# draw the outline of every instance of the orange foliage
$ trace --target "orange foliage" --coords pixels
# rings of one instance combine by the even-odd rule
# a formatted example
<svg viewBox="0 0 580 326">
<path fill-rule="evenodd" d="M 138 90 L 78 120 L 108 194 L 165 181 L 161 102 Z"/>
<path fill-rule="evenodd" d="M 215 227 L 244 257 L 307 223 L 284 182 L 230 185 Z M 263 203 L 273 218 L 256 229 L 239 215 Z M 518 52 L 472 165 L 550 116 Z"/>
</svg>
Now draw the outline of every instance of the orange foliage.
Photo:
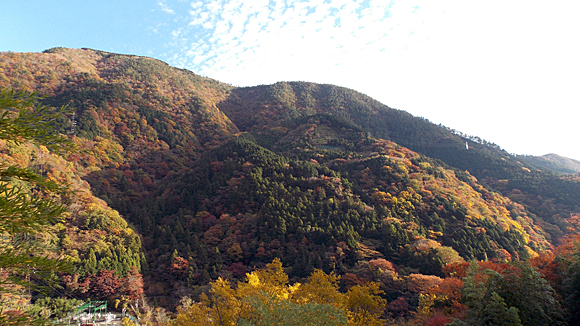
<svg viewBox="0 0 580 326">
<path fill-rule="evenodd" d="M 467 272 L 470 263 L 466 262 L 461 263 L 457 263 L 447 264 L 442 267 L 442 271 L 448 276 L 450 276 L 459 278 L 463 278 L 467 276 Z M 513 269 L 508 264 L 504 263 L 500 263 L 492 261 L 478 261 L 479 268 L 485 269 L 489 269 L 497 272 L 501 274 L 507 269 Z"/>
<path fill-rule="evenodd" d="M 511 261 L 512 257 L 510 253 L 507 250 L 503 249 L 499 249 L 495 251 L 498 257 L 498 261 L 504 262 Z"/>
<path fill-rule="evenodd" d="M 408 290 L 412 292 L 419 293 L 431 293 L 444 281 L 439 277 L 431 275 L 415 274 L 411 274 L 408 278 Z"/>
<path fill-rule="evenodd" d="M 386 260 L 382 258 L 377 258 L 379 259 L 376 259 L 369 261 L 369 265 L 375 268 L 375 269 L 379 269 L 382 271 L 387 271 L 387 270 L 391 271 L 395 271 L 394 265 L 389 261 Z"/>
<path fill-rule="evenodd" d="M 455 277 L 449 277 L 444 279 L 438 287 L 433 290 L 433 293 L 446 298 L 447 304 L 453 308 L 453 309 L 461 311 L 467 308 L 461 303 L 462 297 L 461 289 L 465 283 L 460 279 Z"/>
<path fill-rule="evenodd" d="M 172 261 L 169 270 L 171 274 L 181 277 L 186 276 L 187 273 L 189 269 L 189 262 L 185 259 L 181 257 L 177 256 Z"/>
<path fill-rule="evenodd" d="M 580 235 L 576 234 L 565 236 L 561 241 L 561 243 L 558 247 L 554 248 L 553 252 L 547 251 L 539 253 L 539 255 L 529 260 L 530 263 L 533 267 L 537 268 L 539 273 L 543 275 L 543 276 L 558 293 L 561 293 L 562 287 L 562 282 L 564 278 L 563 270 L 565 269 L 560 265 L 566 261 L 577 251 L 578 245 L 580 242 Z M 558 257 L 561 257 L 565 259 L 555 259 Z"/>
</svg>

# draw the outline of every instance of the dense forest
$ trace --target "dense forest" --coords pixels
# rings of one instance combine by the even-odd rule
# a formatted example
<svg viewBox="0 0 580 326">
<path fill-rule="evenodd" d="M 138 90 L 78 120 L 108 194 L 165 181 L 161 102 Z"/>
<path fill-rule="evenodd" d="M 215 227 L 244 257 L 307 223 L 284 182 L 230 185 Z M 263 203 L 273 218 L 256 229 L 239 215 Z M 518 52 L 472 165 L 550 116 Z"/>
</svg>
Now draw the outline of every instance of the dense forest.
<svg viewBox="0 0 580 326">
<path fill-rule="evenodd" d="M 0 53 L 0 87 L 6 103 L 0 110 L 0 184 L 6 204 L 12 200 L 9 189 L 17 188 L 32 198 L 52 198 L 62 209 L 56 218 L 34 234 L 38 252 L 67 266 L 35 279 L 25 267 L 0 259 L 2 306 L 0 320 L 9 320 L 25 309 L 28 315 L 59 320 L 88 300 L 101 300 L 118 309 L 127 308 L 142 324 L 203 325 L 291 325 L 311 319 L 317 325 L 462 325 L 483 324 L 530 325 L 573 325 L 578 321 L 580 197 L 580 176 L 531 159 L 512 156 L 499 146 L 391 108 L 351 89 L 296 81 L 240 89 L 149 58 L 82 49 L 53 48 L 42 53 Z M 50 142 L 14 135 L 12 127 L 26 110 L 55 118 L 46 127 L 75 150 L 59 151 Z M 5 258 L 21 235 L 1 224 L 0 258 Z M 35 180 L 46 180 L 66 187 L 66 191 L 47 195 Z M 10 169 L 19 169 L 39 178 L 15 178 Z M 21 277 L 33 288 L 11 283 Z"/>
</svg>

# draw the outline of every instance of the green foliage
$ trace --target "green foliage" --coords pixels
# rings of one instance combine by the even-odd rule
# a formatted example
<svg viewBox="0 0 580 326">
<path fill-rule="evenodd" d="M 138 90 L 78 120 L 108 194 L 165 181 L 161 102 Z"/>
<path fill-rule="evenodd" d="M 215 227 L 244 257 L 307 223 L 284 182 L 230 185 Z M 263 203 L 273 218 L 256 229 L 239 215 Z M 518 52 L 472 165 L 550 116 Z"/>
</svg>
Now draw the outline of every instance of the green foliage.
<svg viewBox="0 0 580 326">
<path fill-rule="evenodd" d="M 468 323 L 486 325 L 490 325 L 500 322 L 517 326 L 521 320 L 521 325 L 564 325 L 564 312 L 555 296 L 555 292 L 544 278 L 528 264 L 519 262 L 512 262 L 504 270 L 499 272 L 488 269 L 484 270 L 480 268 L 473 262 L 469 268 L 468 275 L 465 279 L 464 294 L 464 299 L 468 307 Z"/>
<path fill-rule="evenodd" d="M 562 273 L 562 292 L 564 306 L 567 308 L 568 317 L 570 321 L 570 324 L 577 324 L 580 320 L 580 246 L 575 242 L 574 251 L 569 257 L 562 256 L 558 257 L 560 268 L 560 273 Z"/>
<path fill-rule="evenodd" d="M 491 299 L 489 303 L 485 308 L 483 312 L 483 325 L 504 325 L 517 326 L 522 325 L 519 317 L 517 308 L 513 307 L 508 308 L 506 303 L 504 299 L 495 292 L 493 292 Z"/>
<path fill-rule="evenodd" d="M 35 285 L 31 280 L 36 279 L 46 282 L 52 282 L 55 276 L 53 272 L 64 269 L 67 265 L 53 258 L 47 258 L 46 248 L 36 237 L 46 232 L 55 222 L 59 221 L 66 206 L 54 196 L 64 194 L 66 189 L 29 169 L 0 164 L 0 257 L 0 268 L 3 272 L 0 282 L 0 293 L 11 292 L 18 295 L 23 286 L 28 287 Z M 63 152 L 72 148 L 70 142 L 51 128 L 54 120 L 64 109 L 54 113 L 44 106 L 37 104 L 38 97 L 33 94 L 18 93 L 3 90 L 0 94 L 0 140 L 20 144 L 28 142 L 44 146 L 58 152 Z M 0 315 L 0 321 L 4 319 L 6 315 Z"/>
<path fill-rule="evenodd" d="M 385 155 L 365 159 L 349 160 L 348 153 L 340 152 L 341 158 L 327 166 L 311 162 L 307 153 L 302 160 L 283 155 L 294 149 L 287 147 L 279 154 L 257 145 L 252 135 L 244 134 L 237 139 L 204 154 L 188 171 L 175 177 L 156 192 L 157 199 L 145 210 L 127 210 L 132 223 L 150 226 L 159 223 L 161 227 L 141 229 L 150 246 L 166 253 L 151 258 L 154 274 L 170 280 L 166 275 L 186 275 L 170 267 L 174 258 L 169 258 L 176 251 L 191 270 L 187 275 L 189 284 L 202 284 L 231 268 L 238 277 L 245 275 L 232 266 L 259 264 L 278 256 L 294 268 L 289 271 L 292 277 L 305 277 L 315 268 L 343 273 L 360 261 L 359 241 L 366 239 L 374 241 L 373 249 L 395 263 L 416 269 L 423 273 L 442 276 L 441 267 L 446 263 L 460 260 L 458 253 L 463 257 L 494 258 L 497 246 L 522 259 L 528 257 L 523 233 L 515 229 L 504 230 L 489 217 L 470 221 L 469 203 L 455 194 L 454 187 L 471 188 L 455 178 L 449 179 L 437 162 L 423 157 L 415 157 L 410 160 L 397 160 Z M 445 180 L 447 192 L 435 193 L 425 192 L 428 185 L 414 182 L 420 172 L 428 180 Z M 444 245 L 425 250 L 416 248 L 412 239 L 438 235 Z M 391 155 L 407 156 L 402 149 L 393 149 Z M 359 151 L 369 151 L 373 148 L 360 147 Z M 318 116 L 321 126 L 326 116 Z M 379 146 L 372 141 L 363 146 Z M 143 200 L 131 206 L 143 206 Z"/>
<path fill-rule="evenodd" d="M 578 196 L 572 195 L 580 192 L 580 183 L 560 177 L 548 171 L 541 171 L 533 165 L 523 163 L 494 144 L 478 138 L 461 133 L 413 116 L 406 112 L 390 108 L 361 94 L 354 91 L 330 85 L 322 85 L 300 82 L 293 82 L 239 89 L 234 90 L 231 97 L 221 107 L 242 130 L 252 131 L 274 126 L 287 116 L 293 119 L 324 113 L 328 113 L 359 126 L 374 137 L 388 139 L 413 150 L 441 160 L 458 169 L 455 174 L 463 181 L 469 180 L 464 171 L 468 171 L 488 186 L 521 203 L 545 223 L 555 239 L 566 229 L 566 223 L 561 217 L 580 210 L 580 201 Z M 262 119 L 248 114 L 247 107 L 251 107 L 254 113 L 267 111 L 280 119 Z M 550 197 L 550 204 L 538 205 L 536 204 Z M 465 141 L 469 142 L 469 150 L 465 149 Z"/>
<path fill-rule="evenodd" d="M 346 314 L 338 308 L 329 304 L 321 304 L 309 302 L 302 304 L 298 304 L 294 302 L 285 300 L 277 300 L 274 298 L 263 294 L 261 295 L 244 298 L 254 312 L 251 317 L 241 320 L 239 324 L 249 326 L 286 325 L 321 325 L 319 326 L 344 325 L 347 321 Z"/>
<path fill-rule="evenodd" d="M 40 97 L 36 93 L 17 92 L 10 90 L 2 90 L 0 93 L 0 140 L 9 141 L 19 144 L 29 141 L 42 145 L 54 152 L 63 153 L 74 148 L 72 144 L 66 136 L 62 135 L 58 132 L 56 123 L 60 117 L 70 111 L 64 106 L 57 110 L 47 106 L 39 104 Z"/>
<path fill-rule="evenodd" d="M 37 300 L 34 304 L 39 310 L 43 308 L 48 308 L 50 311 L 50 316 L 58 319 L 66 317 L 69 314 L 75 311 L 77 307 L 82 305 L 86 302 L 76 299 L 58 298 L 54 298 L 46 297 Z"/>
</svg>

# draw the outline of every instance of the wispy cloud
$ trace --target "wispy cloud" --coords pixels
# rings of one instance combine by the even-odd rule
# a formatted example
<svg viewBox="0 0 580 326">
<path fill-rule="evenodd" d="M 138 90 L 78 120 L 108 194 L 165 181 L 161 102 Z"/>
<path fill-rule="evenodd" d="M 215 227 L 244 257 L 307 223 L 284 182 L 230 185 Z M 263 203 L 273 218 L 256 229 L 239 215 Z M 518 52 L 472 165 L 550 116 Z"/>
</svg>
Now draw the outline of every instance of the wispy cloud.
<svg viewBox="0 0 580 326">
<path fill-rule="evenodd" d="M 362 62 L 382 56 L 388 51 L 400 51 L 392 47 L 399 37 L 408 37 L 415 25 L 407 19 L 416 11 L 413 7 L 386 1 L 363 1 L 341 0 L 297 1 L 265 0 L 246 1 L 238 0 L 191 1 L 187 15 L 188 24 L 175 29 L 171 34 L 174 51 L 170 59 L 173 63 L 190 69 L 198 73 L 238 84 L 246 84 L 271 82 L 281 79 L 309 79 L 313 71 L 331 72 L 345 62 Z M 256 70 L 271 72 L 269 80 L 257 80 L 250 78 Z"/>
<path fill-rule="evenodd" d="M 171 14 L 175 14 L 175 11 L 167 5 L 165 0 L 161 0 L 156 3 L 161 7 L 161 10 L 167 13 Z"/>
</svg>

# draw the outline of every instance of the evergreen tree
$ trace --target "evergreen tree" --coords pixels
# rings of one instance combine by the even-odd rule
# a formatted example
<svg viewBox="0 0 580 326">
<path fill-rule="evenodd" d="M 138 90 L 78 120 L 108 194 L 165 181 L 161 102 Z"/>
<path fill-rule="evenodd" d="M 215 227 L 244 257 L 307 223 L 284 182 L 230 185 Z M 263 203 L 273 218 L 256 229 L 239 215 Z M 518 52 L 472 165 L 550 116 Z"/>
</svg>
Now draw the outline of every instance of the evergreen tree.
<svg viewBox="0 0 580 326">
<path fill-rule="evenodd" d="M 468 275 L 465 279 L 464 294 L 464 299 L 469 309 L 467 321 L 469 325 L 496 325 L 500 320 L 507 325 L 529 325 L 564 325 L 564 313 L 555 296 L 555 292 L 546 281 L 528 263 L 514 262 L 509 264 L 500 272 L 481 268 L 474 262 L 469 266 Z"/>
<path fill-rule="evenodd" d="M 36 241 L 35 235 L 50 231 L 49 227 L 59 220 L 66 207 L 63 203 L 55 199 L 66 192 L 66 188 L 42 176 L 31 169 L 14 166 L 6 166 L 0 162 L 0 237 L 0 270 L 7 272 L 7 277 L 0 277 L 0 293 L 14 292 L 23 286 L 27 288 L 34 285 L 28 276 L 34 273 L 34 277 L 50 283 L 49 278 L 54 277 L 54 272 L 65 268 L 65 264 L 54 259 L 46 258 L 43 247 Z M 55 124 L 65 111 L 65 107 L 55 111 L 48 107 L 38 104 L 39 97 L 35 94 L 2 90 L 0 94 L 0 140 L 9 142 L 16 146 L 28 143 L 44 146 L 48 149 L 58 153 L 63 153 L 73 148 L 67 138 L 57 132 Z M 25 318 L 9 321 L 14 324 L 22 323 L 27 324 L 32 321 Z M 7 322 L 8 317 L 0 312 L 0 324 Z"/>
</svg>

